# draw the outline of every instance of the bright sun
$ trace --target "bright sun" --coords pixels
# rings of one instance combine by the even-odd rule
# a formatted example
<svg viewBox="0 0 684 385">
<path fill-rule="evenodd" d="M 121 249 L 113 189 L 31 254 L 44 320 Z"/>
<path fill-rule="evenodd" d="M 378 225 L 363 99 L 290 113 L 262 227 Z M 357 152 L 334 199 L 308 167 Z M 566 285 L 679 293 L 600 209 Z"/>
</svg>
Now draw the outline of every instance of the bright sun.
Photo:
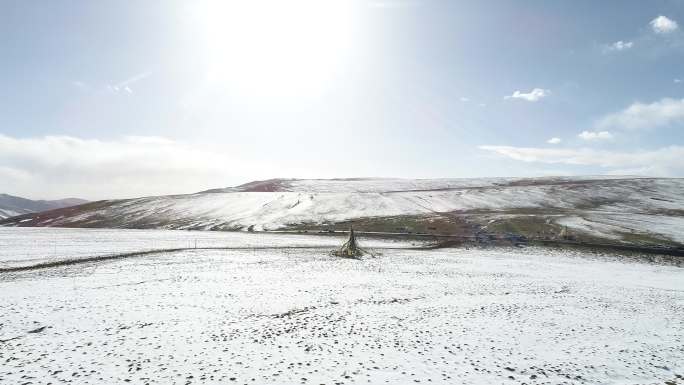
<svg viewBox="0 0 684 385">
<path fill-rule="evenodd" d="M 241 92 L 262 96 L 275 95 L 300 95 L 320 92 L 327 88 L 349 58 L 354 29 L 350 1 L 316 1 L 310 0 L 288 1 L 216 1 L 198 2 L 196 10 L 196 20 L 201 39 L 199 43 L 207 62 L 208 79 L 213 82 L 225 83 L 227 87 L 236 88 Z"/>
</svg>

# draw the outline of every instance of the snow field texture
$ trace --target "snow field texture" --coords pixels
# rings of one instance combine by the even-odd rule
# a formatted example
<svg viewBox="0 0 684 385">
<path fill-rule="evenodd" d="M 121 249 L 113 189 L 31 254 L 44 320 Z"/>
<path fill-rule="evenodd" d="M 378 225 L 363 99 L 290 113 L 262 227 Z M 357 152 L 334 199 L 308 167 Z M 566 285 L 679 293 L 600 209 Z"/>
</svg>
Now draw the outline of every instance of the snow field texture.
<svg viewBox="0 0 684 385">
<path fill-rule="evenodd" d="M 183 248 L 212 248 L 291 247 L 339 247 L 345 240 L 344 236 L 284 234 L 265 234 L 238 232 L 153 230 L 41 228 L 24 228 L 0 227 L 0 268 L 30 266 L 46 262 L 156 250 Z M 363 242 L 366 247 L 380 248 L 385 247 L 405 247 L 418 243 L 398 240 L 368 239 Z"/>
<path fill-rule="evenodd" d="M 227 250 L 190 250 L 135 258 L 0 275 L 0 340 L 0 383 L 70 383 L 249 384 L 405 384 L 409 383 L 482 384 L 662 384 L 666 381 L 680 381 L 684 371 L 684 278 L 681 268 L 643 263 L 626 263 L 617 258 L 541 249 L 433 250 L 392 250 L 361 261 L 331 258 L 326 247 L 319 249 Z"/>
</svg>

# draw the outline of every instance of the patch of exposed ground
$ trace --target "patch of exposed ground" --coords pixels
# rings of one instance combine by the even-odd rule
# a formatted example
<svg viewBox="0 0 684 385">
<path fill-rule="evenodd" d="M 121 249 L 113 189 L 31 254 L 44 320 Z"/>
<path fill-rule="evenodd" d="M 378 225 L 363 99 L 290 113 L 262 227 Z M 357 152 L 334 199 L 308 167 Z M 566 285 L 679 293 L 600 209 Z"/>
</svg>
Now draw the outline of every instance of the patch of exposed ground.
<svg viewBox="0 0 684 385">
<path fill-rule="evenodd" d="M 452 215 L 447 213 L 441 214 L 436 213 L 431 215 L 410 215 L 386 217 L 367 217 L 344 221 L 335 222 L 294 224 L 288 226 L 283 230 L 298 231 L 307 231 L 316 232 L 320 231 L 343 232 L 348 231 L 350 227 L 362 232 L 394 233 L 417 234 L 436 234 L 470 236 L 474 234 L 479 227 L 469 222 L 464 216 Z"/>
</svg>

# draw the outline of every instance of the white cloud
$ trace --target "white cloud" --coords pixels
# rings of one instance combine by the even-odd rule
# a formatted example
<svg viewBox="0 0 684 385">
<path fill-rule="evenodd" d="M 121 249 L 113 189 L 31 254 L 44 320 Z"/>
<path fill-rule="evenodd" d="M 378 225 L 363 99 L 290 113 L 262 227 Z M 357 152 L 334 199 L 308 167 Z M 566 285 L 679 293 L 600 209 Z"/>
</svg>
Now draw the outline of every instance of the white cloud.
<svg viewBox="0 0 684 385">
<path fill-rule="evenodd" d="M 630 41 L 625 42 L 621 40 L 607 46 L 605 50 L 607 52 L 618 51 L 622 51 L 627 50 L 633 47 L 634 43 Z"/>
<path fill-rule="evenodd" d="M 133 91 L 130 86 L 150 76 L 152 74 L 149 72 L 144 72 L 133 76 L 117 84 L 111 84 L 107 85 L 108 89 L 113 92 L 125 91 L 132 95 Z"/>
<path fill-rule="evenodd" d="M 374 8 L 382 8 L 386 9 L 397 8 L 403 8 L 416 6 L 420 5 L 418 1 L 404 0 L 385 0 L 383 1 L 371 1 L 367 3 L 369 7 Z"/>
<path fill-rule="evenodd" d="M 557 144 L 561 143 L 562 140 L 561 139 L 557 137 L 550 138 L 552 139 L 547 140 L 547 143 L 552 144 Z"/>
<path fill-rule="evenodd" d="M 596 132 L 592 131 L 583 131 L 577 136 L 584 140 L 590 141 L 603 140 L 608 140 L 613 139 L 613 136 L 610 132 L 606 131 L 600 131 Z"/>
<path fill-rule="evenodd" d="M 678 23 L 675 21 L 665 16 L 660 15 L 652 20 L 650 23 L 652 29 L 655 33 L 662 34 L 668 34 L 673 32 L 678 29 Z"/>
<path fill-rule="evenodd" d="M 78 88 L 82 89 L 86 89 L 88 87 L 86 83 L 76 80 L 78 81 L 72 81 L 72 85 Z"/>
<path fill-rule="evenodd" d="M 11 190 L 5 192 L 40 198 L 53 198 L 73 196 L 91 199 L 133 197 L 132 196 L 195 192 L 206 188 L 221 187 L 237 181 L 245 181 L 245 176 L 257 178 L 277 174 L 282 170 L 268 170 L 268 166 L 232 158 L 224 152 L 215 151 L 160 137 L 138 137 L 132 136 L 110 141 L 84 139 L 66 136 L 51 136 L 27 138 L 15 138 L 0 134 L 0 183 Z"/>
<path fill-rule="evenodd" d="M 678 78 L 675 78 L 673 81 L 675 84 L 682 83 L 682 80 Z"/>
<path fill-rule="evenodd" d="M 461 97 L 458 99 L 462 102 L 468 102 L 471 100 L 467 97 Z"/>
<path fill-rule="evenodd" d="M 640 103 L 634 103 L 622 111 L 612 114 L 606 116 L 597 121 L 596 126 L 600 130 L 617 129 L 635 130 L 655 128 L 671 125 L 669 124 L 684 122 L 684 99 L 676 99 L 664 98 L 659 101 L 648 104 Z"/>
<path fill-rule="evenodd" d="M 531 102 L 536 102 L 550 95 L 550 91 L 545 89 L 535 88 L 528 93 L 525 93 L 517 90 L 511 95 L 503 97 L 506 99 L 520 99 L 525 100 Z"/>
<path fill-rule="evenodd" d="M 596 166 L 604 168 L 606 173 L 612 173 L 625 172 L 625 170 L 637 171 L 641 174 L 657 176 L 684 176 L 684 146 L 671 146 L 649 151 L 622 152 L 602 151 L 584 148 L 578 149 L 539 148 L 504 146 L 479 146 L 480 149 L 492 152 L 508 158 L 524 162 L 551 164 L 560 164 L 582 166 Z"/>
<path fill-rule="evenodd" d="M 9 167 L 0 166 L 0 180 L 2 181 L 13 180 L 26 181 L 31 179 L 31 175 L 25 171 Z"/>
</svg>

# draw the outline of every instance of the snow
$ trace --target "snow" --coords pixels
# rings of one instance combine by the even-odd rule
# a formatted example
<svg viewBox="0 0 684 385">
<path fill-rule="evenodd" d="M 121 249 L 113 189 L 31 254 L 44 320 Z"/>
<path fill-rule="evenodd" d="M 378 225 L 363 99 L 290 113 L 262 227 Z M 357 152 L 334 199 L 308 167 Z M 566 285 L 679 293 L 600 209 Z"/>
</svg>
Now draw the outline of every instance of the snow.
<svg viewBox="0 0 684 385">
<path fill-rule="evenodd" d="M 414 191 L 420 191 L 450 189 L 457 189 L 500 186 L 513 183 L 527 182 L 542 183 L 558 183 L 578 181 L 633 179 L 635 177 L 625 176 L 602 176 L 563 177 L 517 178 L 459 178 L 419 179 L 385 178 L 322 179 L 306 179 L 278 180 L 279 189 L 283 191 L 298 192 L 315 192 L 319 193 L 330 192 L 358 192 L 362 193 L 381 192 Z"/>
<path fill-rule="evenodd" d="M 615 240 L 619 240 L 621 237 L 614 234 L 616 233 L 629 231 L 628 229 L 622 226 L 608 225 L 588 220 L 584 218 L 575 216 L 571 216 L 567 217 L 562 217 L 555 220 L 556 223 L 562 226 L 566 226 L 572 229 L 599 237 Z"/>
<path fill-rule="evenodd" d="M 586 218 L 575 216 L 562 217 L 555 220 L 557 224 L 571 228 L 579 231 L 608 239 L 612 239 L 617 240 L 622 238 L 619 234 L 624 233 L 636 232 L 642 234 L 648 234 L 664 236 L 676 242 L 684 243 L 684 217 L 680 217 L 660 215 L 626 214 L 604 213 L 600 215 L 592 214 L 588 214 Z"/>
<path fill-rule="evenodd" d="M 662 384 L 684 374 L 684 270 L 678 267 L 626 261 L 620 258 L 532 248 L 516 249 L 387 250 L 379 257 L 360 261 L 332 258 L 323 247 L 319 249 L 223 250 L 189 250 L 135 258 L 0 275 L 0 340 L 15 338 L 0 344 L 0 383 L 49 382 L 99 383 L 316 384 L 371 384 L 398 383 L 492 384 L 541 383 Z M 121 232 L 129 237 L 139 232 Z"/>
<path fill-rule="evenodd" d="M 660 215 L 623 214 L 622 214 L 612 215 L 599 219 L 608 225 L 621 225 L 640 232 L 653 234 L 664 235 L 677 242 L 684 243 L 684 217 L 680 217 Z"/>
<path fill-rule="evenodd" d="M 56 200 L 33 200 L 1 193 L 0 194 L 0 219 L 8 218 L 20 215 L 41 211 L 72 206 L 84 203 L 88 202 L 81 199 L 71 198 Z"/>
<path fill-rule="evenodd" d="M 24 214 L 16 211 L 15 211 L 7 209 L 0 209 L 0 219 L 3 219 L 8 218 L 22 214 Z"/>
<path fill-rule="evenodd" d="M 346 240 L 344 236 L 283 234 L 266 234 L 239 232 L 221 232 L 162 230 L 85 229 L 51 228 L 0 228 L 0 268 L 31 266 L 46 262 L 155 250 L 188 248 L 283 247 L 307 247 L 316 246 L 333 248 L 338 247 Z M 376 239 L 365 239 L 364 246 L 372 248 L 379 247 L 409 247 L 413 242 Z"/>
<path fill-rule="evenodd" d="M 228 192 L 220 192 L 151 197 L 105 202 L 55 217 L 49 214 L 35 214 L 28 223 L 23 219 L 4 223 L 11 226 L 99 227 L 213 230 L 241 230 L 272 231 L 302 224 L 335 223 L 363 218 L 375 218 L 405 216 L 432 216 L 443 213 L 476 214 L 475 221 L 485 212 L 490 220 L 499 215 L 535 215 L 560 221 L 577 230 L 615 240 L 621 239 L 623 233 L 644 232 L 676 240 L 683 238 L 682 213 L 684 206 L 684 179 L 581 177 L 521 178 L 508 178 L 404 180 L 399 179 L 307 180 L 279 180 L 276 187 L 283 191 L 267 192 L 247 192 L 234 188 Z"/>
<path fill-rule="evenodd" d="M 647 214 L 684 207 L 684 180 L 674 179 L 655 180 L 651 179 L 603 180 L 569 185 L 561 183 L 566 179 L 526 179 L 526 183 L 545 181 L 550 184 L 505 185 L 520 180 L 498 179 L 432 180 L 384 180 L 340 181 L 296 180 L 282 188 L 301 191 L 203 193 L 184 195 L 152 197 L 112 202 L 104 208 L 85 211 L 75 216 L 54 219 L 50 222 L 38 220 L 41 225 L 66 226 L 72 223 L 89 226 L 144 227 L 187 229 L 246 229 L 251 226 L 258 230 L 276 230 L 292 224 L 334 222 L 366 217 L 382 217 L 406 215 L 427 215 L 452 211 L 533 209 L 544 210 L 590 210 L 601 214 L 619 208 L 620 212 Z M 419 191 L 405 191 L 414 188 Z"/>
</svg>

